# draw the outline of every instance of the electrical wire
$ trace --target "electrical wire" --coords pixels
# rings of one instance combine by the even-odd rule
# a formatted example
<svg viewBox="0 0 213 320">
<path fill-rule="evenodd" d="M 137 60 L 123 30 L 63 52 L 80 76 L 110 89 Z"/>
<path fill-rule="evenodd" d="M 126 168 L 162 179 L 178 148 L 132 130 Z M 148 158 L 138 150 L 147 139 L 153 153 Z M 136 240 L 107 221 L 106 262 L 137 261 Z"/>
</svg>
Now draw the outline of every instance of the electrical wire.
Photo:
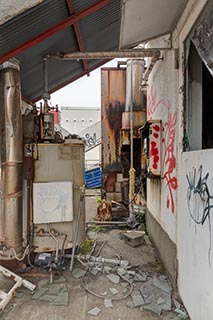
<svg viewBox="0 0 213 320">
<path fill-rule="evenodd" d="M 25 249 L 23 254 L 22 257 L 19 258 L 17 255 L 17 254 L 14 248 L 13 248 L 8 249 L 12 251 L 14 256 L 16 260 L 20 261 L 24 260 L 24 259 L 28 253 L 29 248 L 29 244 Z"/>
</svg>

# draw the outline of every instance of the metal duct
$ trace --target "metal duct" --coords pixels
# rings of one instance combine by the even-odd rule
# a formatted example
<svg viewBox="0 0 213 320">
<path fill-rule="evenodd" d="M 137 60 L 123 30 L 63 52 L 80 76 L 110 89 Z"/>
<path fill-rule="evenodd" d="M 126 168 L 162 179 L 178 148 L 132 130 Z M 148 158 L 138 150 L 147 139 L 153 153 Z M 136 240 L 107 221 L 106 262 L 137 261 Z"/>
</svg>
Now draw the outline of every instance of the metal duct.
<svg viewBox="0 0 213 320">
<path fill-rule="evenodd" d="M 14 248 L 17 254 L 22 251 L 22 183 L 23 177 L 22 173 L 23 167 L 23 153 L 22 130 L 22 120 L 20 107 L 21 103 L 20 77 L 19 64 L 16 59 L 11 59 L 0 66 L 0 149 L 0 230 L 0 242 L 7 248 Z M 14 258 L 13 253 L 9 250 L 5 250 L 0 253 L 0 259 L 8 260 Z"/>
</svg>

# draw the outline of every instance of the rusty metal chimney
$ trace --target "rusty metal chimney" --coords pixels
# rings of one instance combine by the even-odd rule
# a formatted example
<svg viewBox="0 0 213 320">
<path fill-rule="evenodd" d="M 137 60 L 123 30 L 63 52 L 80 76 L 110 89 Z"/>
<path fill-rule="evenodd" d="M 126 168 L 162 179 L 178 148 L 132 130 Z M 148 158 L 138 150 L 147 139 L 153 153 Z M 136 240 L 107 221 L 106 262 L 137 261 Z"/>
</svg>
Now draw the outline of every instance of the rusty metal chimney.
<svg viewBox="0 0 213 320">
<path fill-rule="evenodd" d="M 11 260 L 15 258 L 10 248 L 14 248 L 17 255 L 22 252 L 22 206 L 23 156 L 22 125 L 21 108 L 21 94 L 20 75 L 19 62 L 15 59 L 11 59 L 0 66 L 0 260 Z"/>
</svg>

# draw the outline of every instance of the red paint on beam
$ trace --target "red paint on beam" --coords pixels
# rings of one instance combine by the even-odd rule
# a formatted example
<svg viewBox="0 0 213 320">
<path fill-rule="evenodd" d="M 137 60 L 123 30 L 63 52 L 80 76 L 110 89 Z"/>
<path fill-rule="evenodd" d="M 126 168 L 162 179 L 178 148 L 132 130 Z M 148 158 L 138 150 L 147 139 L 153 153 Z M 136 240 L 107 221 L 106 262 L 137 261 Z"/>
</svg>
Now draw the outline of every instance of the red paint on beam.
<svg viewBox="0 0 213 320">
<path fill-rule="evenodd" d="M 80 20 L 88 16 L 98 10 L 109 4 L 113 0 L 99 0 L 99 1 L 83 10 L 64 20 L 53 27 L 41 33 L 37 36 L 27 41 L 21 45 L 17 47 L 6 53 L 0 57 L 0 63 L 2 63 L 16 56 L 24 51 L 41 42 L 59 32 L 69 27 Z"/>
<path fill-rule="evenodd" d="M 89 72 L 84 71 L 76 75 L 70 79 L 49 90 L 50 95 L 51 94 L 58 90 L 59 90 L 69 84 L 79 79 L 83 76 L 87 74 Z M 87 70 L 90 72 L 91 72 L 105 64 L 111 60 L 105 60 L 96 64 L 92 67 Z M 42 96 L 39 96 L 31 100 L 33 101 L 31 102 L 35 103 L 41 99 L 42 99 Z"/>
</svg>

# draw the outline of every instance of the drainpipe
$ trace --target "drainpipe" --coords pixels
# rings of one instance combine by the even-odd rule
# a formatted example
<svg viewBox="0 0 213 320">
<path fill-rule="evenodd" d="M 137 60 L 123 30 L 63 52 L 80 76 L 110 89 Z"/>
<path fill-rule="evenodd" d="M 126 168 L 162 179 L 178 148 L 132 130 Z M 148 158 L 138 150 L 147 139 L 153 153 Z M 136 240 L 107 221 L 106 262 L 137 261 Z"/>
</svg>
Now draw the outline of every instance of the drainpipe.
<svg viewBox="0 0 213 320">
<path fill-rule="evenodd" d="M 0 66 L 0 260 L 14 260 L 14 255 L 10 249 L 10 248 L 14 248 L 16 256 L 22 254 L 22 194 L 23 172 L 23 149 L 22 130 L 21 101 L 20 69 L 18 60 L 12 59 Z"/>
</svg>

